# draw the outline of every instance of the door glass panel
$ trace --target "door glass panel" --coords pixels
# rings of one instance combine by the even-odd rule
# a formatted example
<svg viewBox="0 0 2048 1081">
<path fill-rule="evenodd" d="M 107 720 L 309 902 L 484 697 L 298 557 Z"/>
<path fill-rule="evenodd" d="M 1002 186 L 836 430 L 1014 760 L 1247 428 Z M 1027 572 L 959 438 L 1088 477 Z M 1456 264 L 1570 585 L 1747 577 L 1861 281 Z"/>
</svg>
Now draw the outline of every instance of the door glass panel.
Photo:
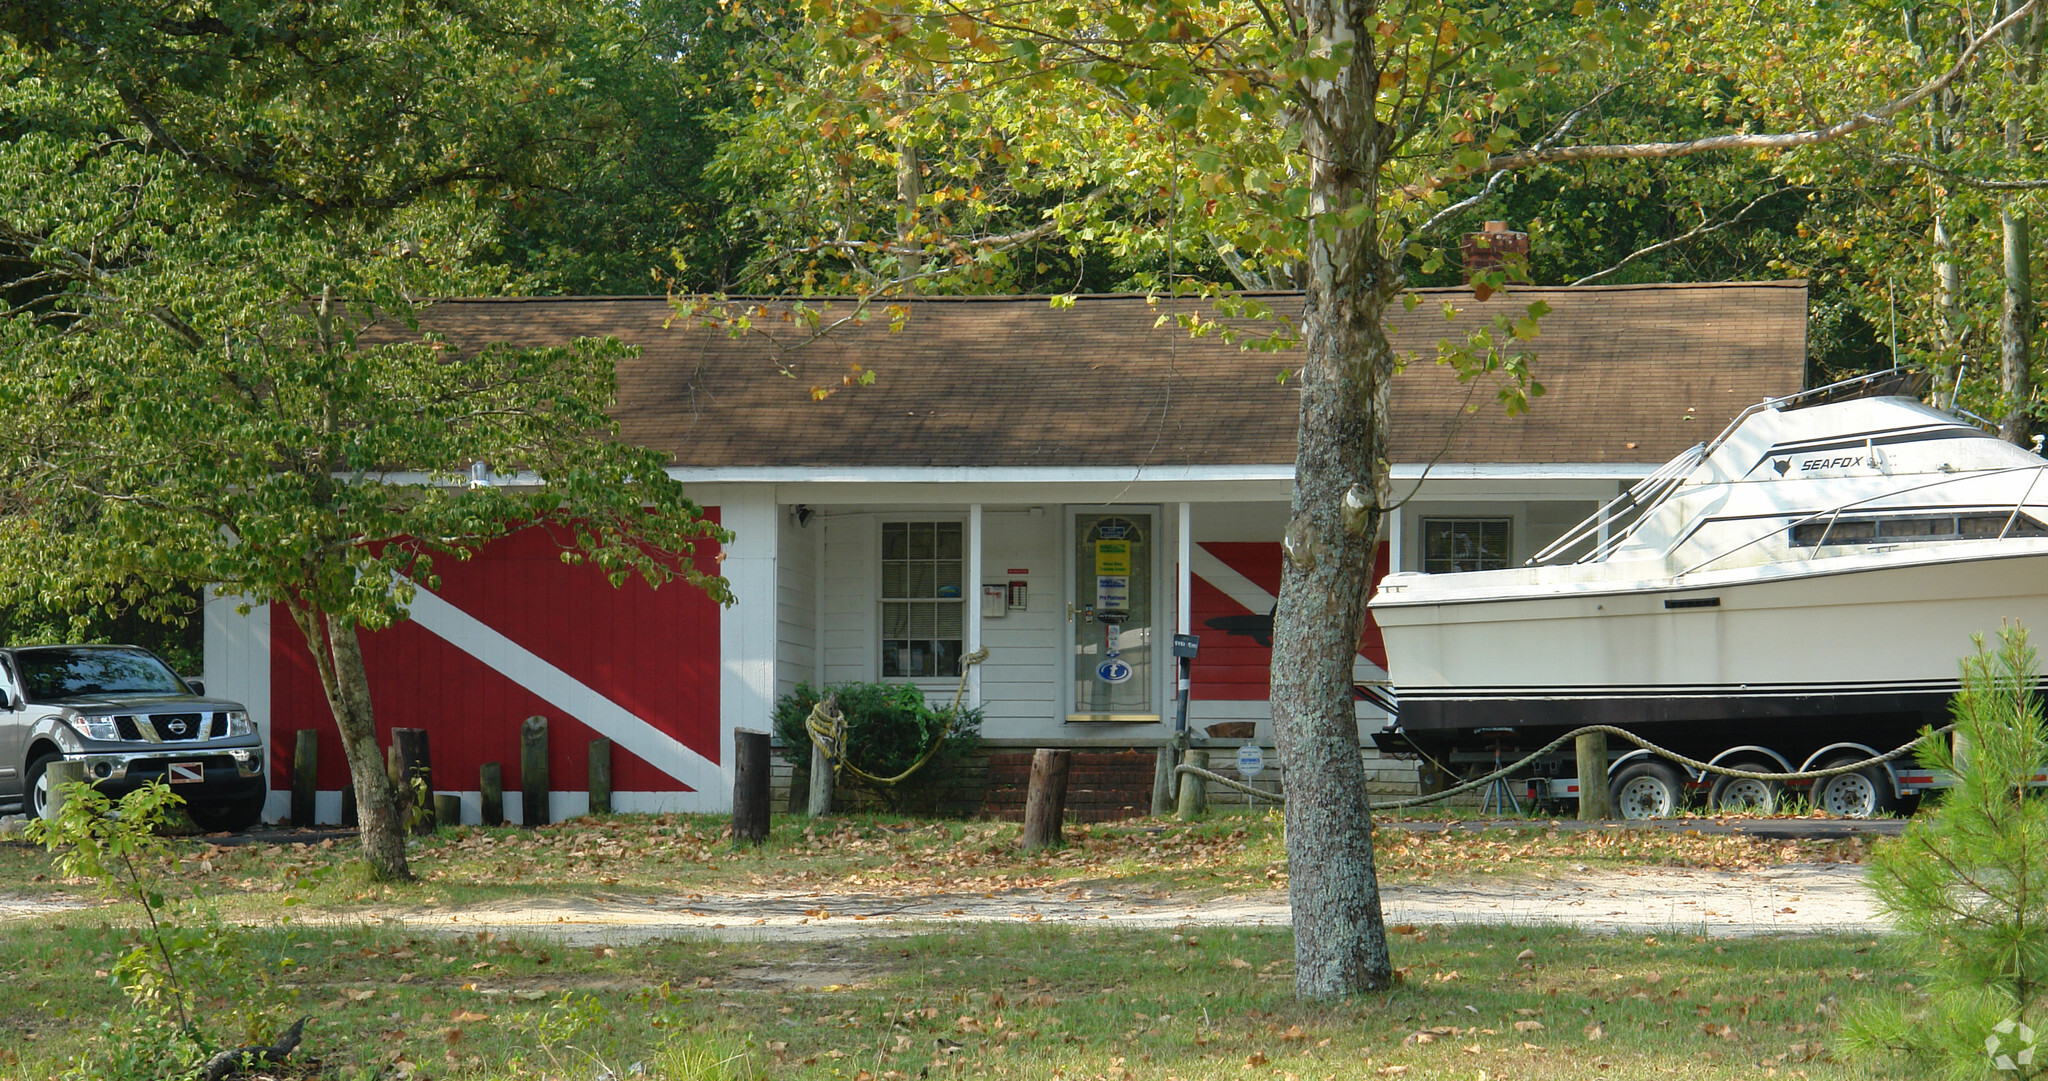
<svg viewBox="0 0 2048 1081">
<path fill-rule="evenodd" d="M 1153 513 L 1120 511 L 1076 513 L 1074 520 L 1073 582 L 1075 615 L 1072 624 L 1074 714 L 1106 718 L 1156 719 L 1152 568 L 1156 557 Z"/>
</svg>

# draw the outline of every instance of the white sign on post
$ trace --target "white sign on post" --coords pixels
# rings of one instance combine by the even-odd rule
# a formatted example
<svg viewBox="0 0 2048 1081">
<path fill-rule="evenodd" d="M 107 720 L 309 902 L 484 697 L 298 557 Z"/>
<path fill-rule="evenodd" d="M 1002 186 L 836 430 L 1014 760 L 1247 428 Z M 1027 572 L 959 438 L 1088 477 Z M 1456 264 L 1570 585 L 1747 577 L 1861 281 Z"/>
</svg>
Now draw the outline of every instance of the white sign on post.
<svg viewBox="0 0 2048 1081">
<path fill-rule="evenodd" d="M 1262 747 L 1254 743 L 1242 746 L 1238 749 L 1237 768 L 1241 778 L 1248 780 L 1261 774 L 1265 766 Z"/>
</svg>

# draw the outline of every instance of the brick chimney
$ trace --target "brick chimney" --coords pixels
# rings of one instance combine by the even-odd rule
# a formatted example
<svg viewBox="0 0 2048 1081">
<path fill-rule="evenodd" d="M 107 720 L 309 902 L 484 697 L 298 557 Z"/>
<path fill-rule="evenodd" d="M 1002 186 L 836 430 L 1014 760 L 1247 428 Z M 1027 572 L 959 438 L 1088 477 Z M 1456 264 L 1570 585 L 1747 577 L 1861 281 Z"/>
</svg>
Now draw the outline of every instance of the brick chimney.
<svg viewBox="0 0 2048 1081">
<path fill-rule="evenodd" d="M 1481 232 L 1466 234 L 1461 245 L 1465 284 L 1470 285 L 1476 272 L 1507 267 L 1512 275 L 1526 271 L 1530 249 L 1529 234 L 1509 230 L 1504 221 L 1486 221 Z"/>
</svg>

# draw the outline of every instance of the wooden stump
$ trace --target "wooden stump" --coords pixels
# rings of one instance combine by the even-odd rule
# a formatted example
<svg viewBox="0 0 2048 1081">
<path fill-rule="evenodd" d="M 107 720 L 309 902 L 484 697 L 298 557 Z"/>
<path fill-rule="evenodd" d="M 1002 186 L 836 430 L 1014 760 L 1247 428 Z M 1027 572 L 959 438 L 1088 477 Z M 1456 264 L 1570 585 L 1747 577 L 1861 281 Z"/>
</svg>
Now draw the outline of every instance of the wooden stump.
<svg viewBox="0 0 2048 1081">
<path fill-rule="evenodd" d="M 549 778 L 547 720 L 544 716 L 534 715 L 523 721 L 521 732 L 521 763 L 522 825 L 531 828 L 549 822 Z"/>
<path fill-rule="evenodd" d="M 1597 732 L 1579 735 L 1575 742 L 1576 767 L 1579 786 L 1578 820 L 1587 821 L 1607 820 L 1613 817 L 1612 800 L 1607 778 L 1608 758 L 1608 746 L 1606 733 Z"/>
<path fill-rule="evenodd" d="M 738 728 L 735 732 L 735 769 L 732 834 L 735 844 L 763 844 L 768 836 L 770 820 L 770 738 L 767 732 Z"/>
<path fill-rule="evenodd" d="M 434 789 L 429 738 L 426 730 L 418 728 L 393 728 L 391 737 L 389 770 L 393 784 L 397 787 L 401 820 L 409 823 L 411 832 L 415 834 L 431 834 L 436 826 L 436 811 L 432 796 Z"/>
<path fill-rule="evenodd" d="M 480 765 L 481 822 L 489 827 L 502 826 L 504 822 L 502 766 L 499 762 L 485 762 Z"/>
<path fill-rule="evenodd" d="M 608 815 L 613 813 L 612 763 L 611 756 L 612 742 L 606 738 L 598 738 L 591 741 L 589 748 L 588 777 L 589 813 L 593 815 Z"/>
<path fill-rule="evenodd" d="M 813 743 L 812 748 L 809 783 L 809 794 L 806 812 L 808 817 L 815 818 L 830 814 L 834 784 L 834 771 L 824 752 Z"/>
<path fill-rule="evenodd" d="M 1071 751 L 1040 748 L 1033 754 L 1020 847 L 1027 852 L 1061 843 L 1065 798 L 1072 755 Z"/>
<path fill-rule="evenodd" d="M 1151 815 L 1162 816 L 1172 813 L 1175 799 L 1173 767 L 1178 756 L 1174 743 L 1166 743 L 1159 748 L 1157 754 L 1151 805 Z"/>
<path fill-rule="evenodd" d="M 317 765 L 317 732 L 312 729 L 300 729 L 296 734 L 293 758 L 290 814 L 293 826 L 302 829 L 313 827 L 316 819 Z"/>
<path fill-rule="evenodd" d="M 1206 780 L 1196 775 L 1183 773 L 1178 776 L 1180 782 L 1176 814 L 1181 821 L 1189 821 L 1202 815 L 1206 809 Z M 1200 769 L 1208 769 L 1209 753 L 1201 749 L 1189 749 L 1183 755 L 1182 764 Z"/>
</svg>

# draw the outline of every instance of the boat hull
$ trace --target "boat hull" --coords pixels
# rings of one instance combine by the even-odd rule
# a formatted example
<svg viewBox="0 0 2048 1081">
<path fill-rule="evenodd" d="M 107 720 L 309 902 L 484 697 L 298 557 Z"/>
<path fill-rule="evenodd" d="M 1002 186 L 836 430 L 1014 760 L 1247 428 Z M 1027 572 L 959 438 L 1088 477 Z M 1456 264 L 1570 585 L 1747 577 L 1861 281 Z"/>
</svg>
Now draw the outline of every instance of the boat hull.
<svg viewBox="0 0 2048 1081">
<path fill-rule="evenodd" d="M 1627 589 L 1531 590 L 1514 596 L 1381 599 L 1374 607 L 1400 700 L 1399 729 L 1423 743 L 1431 732 L 1479 728 L 1559 730 L 1585 724 L 1707 726 L 1728 740 L 1766 734 L 1793 721 L 1823 729 L 1855 717 L 1859 731 L 1880 717 L 1886 736 L 1945 721 L 1961 658 L 1973 650 L 1972 636 L 1992 637 L 2005 622 L 2048 628 L 2048 542 L 1986 542 L 1978 553 L 1871 553 L 1790 567 L 1633 585 Z"/>
</svg>

